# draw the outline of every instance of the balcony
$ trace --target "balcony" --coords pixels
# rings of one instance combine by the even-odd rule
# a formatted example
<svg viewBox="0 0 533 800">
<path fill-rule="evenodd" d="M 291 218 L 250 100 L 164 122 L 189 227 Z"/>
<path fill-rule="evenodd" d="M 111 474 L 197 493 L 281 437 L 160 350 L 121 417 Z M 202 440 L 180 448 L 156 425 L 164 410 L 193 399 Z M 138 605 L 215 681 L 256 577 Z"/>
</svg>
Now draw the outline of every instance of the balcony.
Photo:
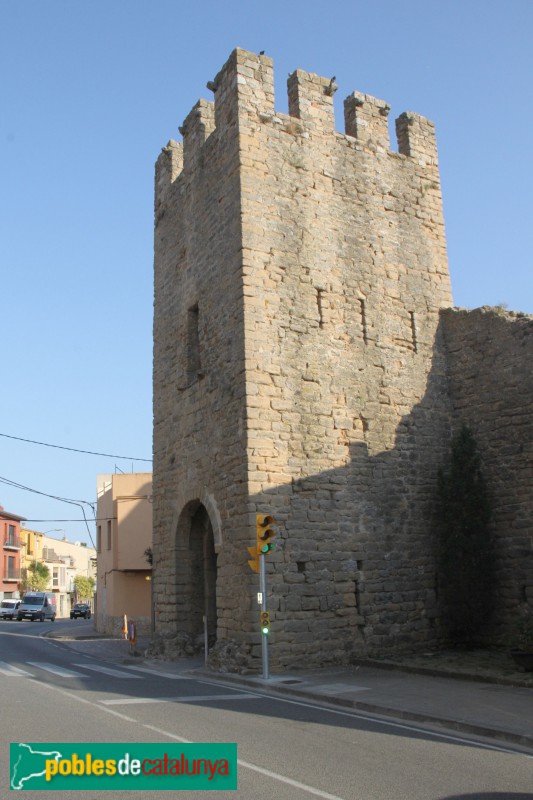
<svg viewBox="0 0 533 800">
<path fill-rule="evenodd" d="M 22 549 L 22 543 L 20 538 L 11 534 L 10 534 L 5 538 L 3 546 L 5 550 L 11 550 L 18 551 Z"/>
<path fill-rule="evenodd" d="M 6 574 L 4 574 L 3 579 L 4 582 L 19 582 L 21 578 L 21 572 L 20 568 L 12 568 L 7 570 Z"/>
</svg>

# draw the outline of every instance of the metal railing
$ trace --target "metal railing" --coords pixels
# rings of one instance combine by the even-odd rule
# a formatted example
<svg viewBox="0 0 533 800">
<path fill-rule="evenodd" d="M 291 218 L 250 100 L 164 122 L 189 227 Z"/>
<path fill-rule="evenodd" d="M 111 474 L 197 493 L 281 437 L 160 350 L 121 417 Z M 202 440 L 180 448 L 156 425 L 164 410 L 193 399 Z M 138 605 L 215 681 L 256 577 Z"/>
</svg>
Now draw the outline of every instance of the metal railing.
<svg viewBox="0 0 533 800">
<path fill-rule="evenodd" d="M 21 549 L 22 545 L 21 540 L 19 537 L 12 535 L 6 535 L 4 542 L 4 548 L 8 548 Z"/>
</svg>

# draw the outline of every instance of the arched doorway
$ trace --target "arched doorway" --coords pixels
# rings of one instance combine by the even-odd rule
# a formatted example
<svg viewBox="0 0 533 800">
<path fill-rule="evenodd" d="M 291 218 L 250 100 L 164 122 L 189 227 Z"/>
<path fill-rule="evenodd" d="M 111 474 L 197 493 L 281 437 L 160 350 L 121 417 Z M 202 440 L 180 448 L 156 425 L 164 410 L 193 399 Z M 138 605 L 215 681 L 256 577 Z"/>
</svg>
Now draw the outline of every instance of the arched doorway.
<svg viewBox="0 0 533 800">
<path fill-rule="evenodd" d="M 204 635 L 204 617 L 206 617 L 210 646 L 216 641 L 217 619 L 216 584 L 217 572 L 217 556 L 215 550 L 213 528 L 206 507 L 198 501 L 193 501 L 186 506 L 181 515 L 177 533 L 178 538 L 176 556 L 177 591 L 178 627 L 193 636 Z"/>
</svg>

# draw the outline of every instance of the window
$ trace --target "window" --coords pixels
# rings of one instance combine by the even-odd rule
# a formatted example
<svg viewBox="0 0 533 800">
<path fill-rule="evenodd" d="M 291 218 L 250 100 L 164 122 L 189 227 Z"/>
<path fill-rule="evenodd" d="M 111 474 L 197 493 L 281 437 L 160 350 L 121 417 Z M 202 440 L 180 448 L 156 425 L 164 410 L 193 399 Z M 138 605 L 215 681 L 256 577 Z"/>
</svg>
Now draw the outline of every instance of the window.
<svg viewBox="0 0 533 800">
<path fill-rule="evenodd" d="M 187 326 L 187 369 L 189 381 L 193 381 L 197 379 L 201 370 L 200 348 L 199 325 L 199 311 L 198 304 L 188 309 Z"/>
<path fill-rule="evenodd" d="M 364 298 L 359 298 L 360 310 L 360 320 L 361 330 L 363 341 L 366 345 L 368 342 L 367 320 L 366 311 L 366 302 Z"/>
<path fill-rule="evenodd" d="M 416 354 L 418 351 L 418 335 L 415 314 L 412 310 L 409 313 L 410 321 L 412 348 Z"/>
<path fill-rule="evenodd" d="M 97 529 L 97 552 L 101 552 L 102 543 L 101 539 L 102 535 L 102 531 L 101 526 L 100 524 Z"/>
<path fill-rule="evenodd" d="M 107 520 L 107 550 L 111 550 L 111 546 L 112 542 L 111 537 L 111 520 Z"/>
<path fill-rule="evenodd" d="M 316 288 L 316 297 L 318 313 L 319 323 L 319 328 L 324 328 L 323 300 L 323 295 L 325 290 L 321 288 Z"/>
</svg>

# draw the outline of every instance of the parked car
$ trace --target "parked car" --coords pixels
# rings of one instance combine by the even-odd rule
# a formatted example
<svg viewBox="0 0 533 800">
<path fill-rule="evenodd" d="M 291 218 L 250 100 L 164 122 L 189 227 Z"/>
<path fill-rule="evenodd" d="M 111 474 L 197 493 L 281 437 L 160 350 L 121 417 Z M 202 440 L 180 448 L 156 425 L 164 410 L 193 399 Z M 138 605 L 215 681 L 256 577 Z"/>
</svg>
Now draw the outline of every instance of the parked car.
<svg viewBox="0 0 533 800">
<path fill-rule="evenodd" d="M 90 619 L 91 615 L 91 609 L 89 604 L 85 603 L 78 603 L 73 606 L 70 612 L 70 619 L 75 619 L 79 617 L 82 617 L 86 619 Z"/>
<path fill-rule="evenodd" d="M 24 619 L 37 620 L 44 622 L 45 619 L 50 619 L 53 623 L 56 618 L 56 599 L 54 594 L 50 592 L 27 592 L 24 596 L 17 610 L 17 620 L 20 621 Z"/>
<path fill-rule="evenodd" d="M 0 607 L 0 619 L 8 619 L 12 620 L 16 615 L 19 606 L 21 601 L 14 599 L 8 599 L 2 601 Z"/>
</svg>

